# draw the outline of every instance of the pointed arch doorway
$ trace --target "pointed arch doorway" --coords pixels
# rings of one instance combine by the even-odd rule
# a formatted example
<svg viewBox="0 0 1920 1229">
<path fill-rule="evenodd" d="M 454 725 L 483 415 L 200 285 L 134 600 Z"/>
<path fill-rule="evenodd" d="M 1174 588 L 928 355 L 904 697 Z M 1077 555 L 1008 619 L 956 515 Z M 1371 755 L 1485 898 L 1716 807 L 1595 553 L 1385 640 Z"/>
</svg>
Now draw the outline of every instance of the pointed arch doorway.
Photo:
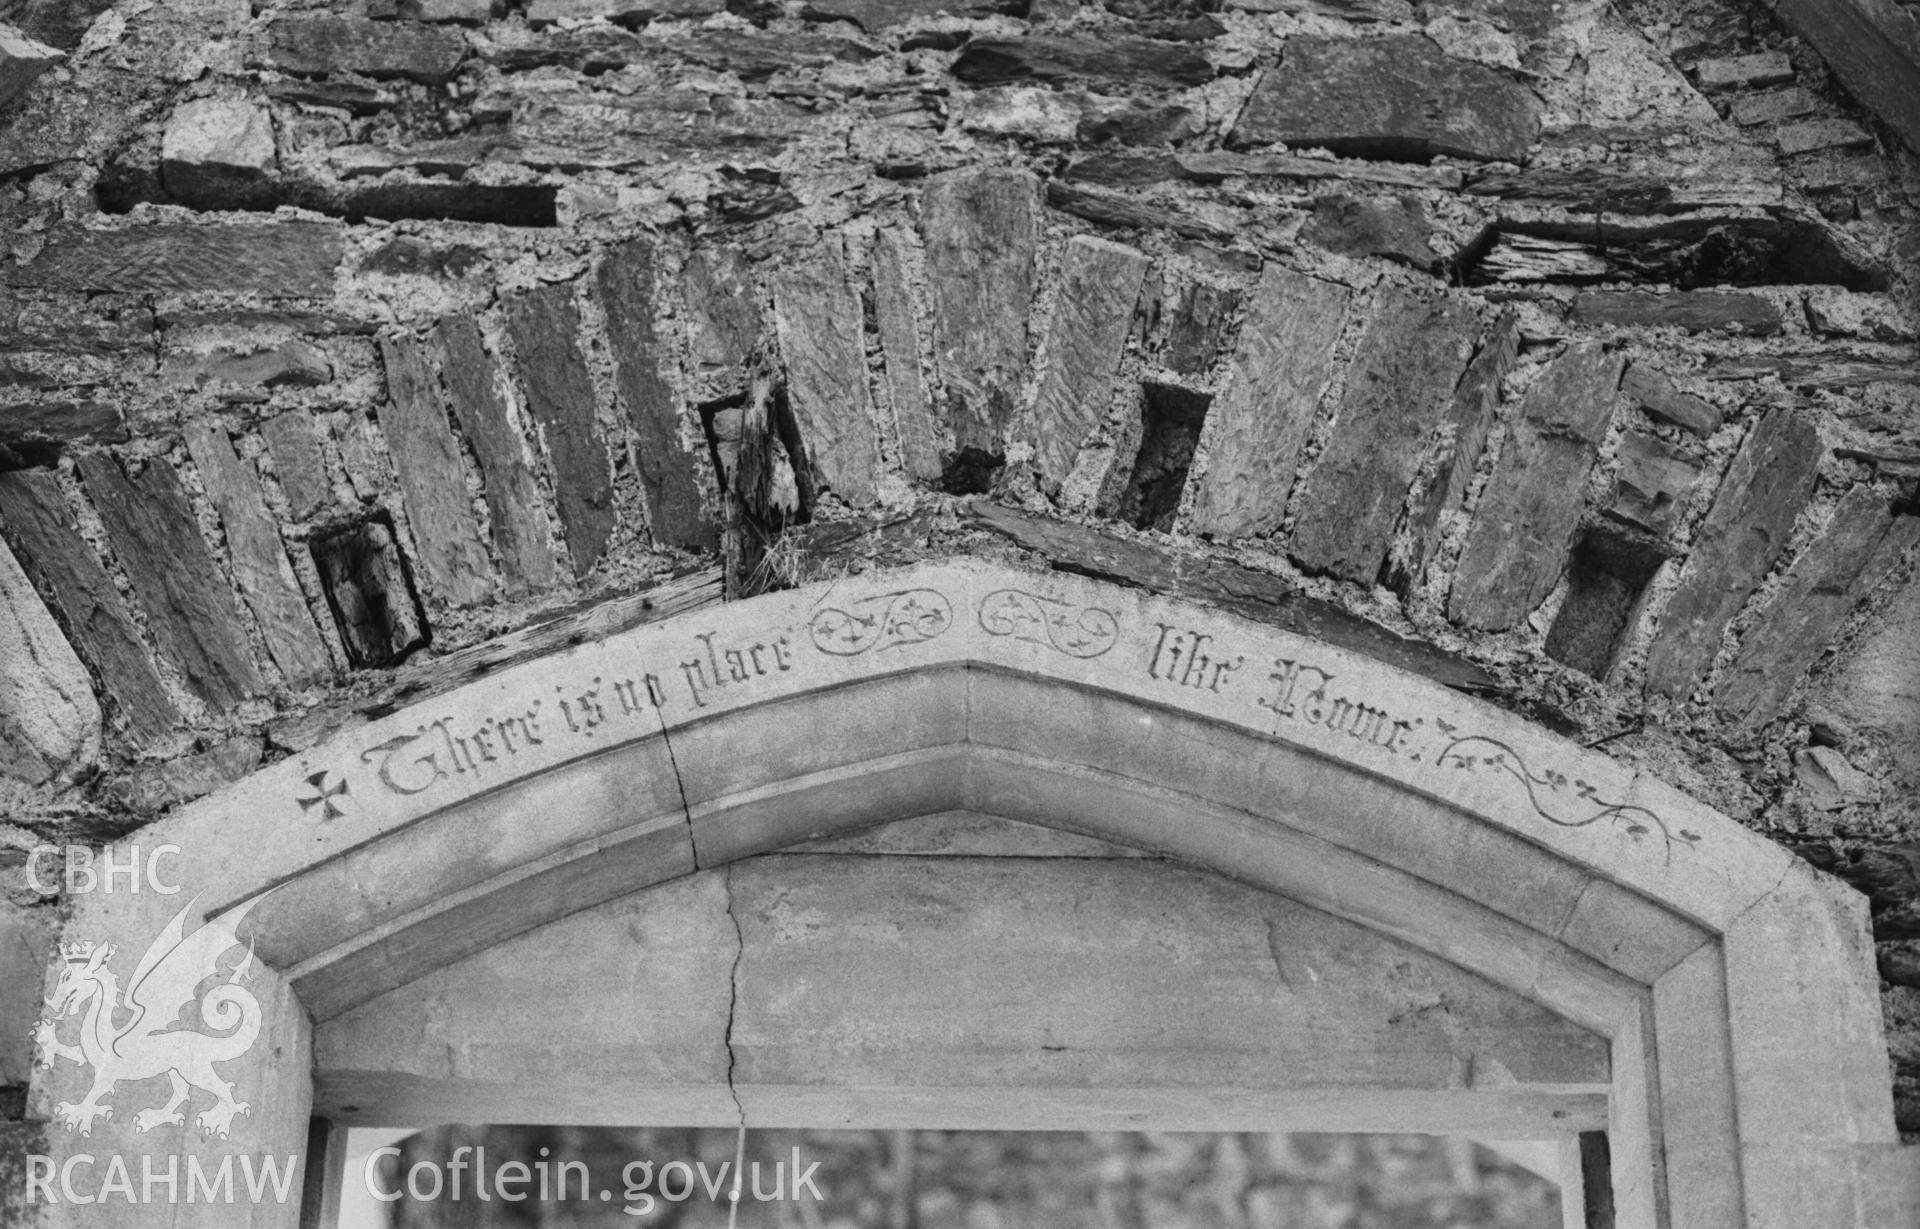
<svg viewBox="0 0 1920 1229">
<path fill-rule="evenodd" d="M 965 562 L 861 576 L 665 620 L 514 669 L 344 734 L 173 816 L 140 837 L 179 844 L 201 917 L 249 906 L 264 1031 L 225 1071 L 255 1106 L 226 1139 L 107 1120 L 87 1140 L 49 1128 L 54 1160 L 110 1149 L 213 1159 L 303 1148 L 310 1109 L 339 1122 L 408 1120 L 434 1106 L 471 1118 L 563 1114 L 575 1121 L 871 1125 L 1367 1127 L 1540 1137 L 1605 1126 L 1620 1225 L 1884 1224 L 1895 1148 L 1885 1050 L 1861 902 L 1774 846 L 1674 790 L 1478 702 L 1329 646 L 1189 605 L 1087 581 Z M 147 896 L 84 898 L 69 932 L 140 951 L 176 907 Z M 966 854 L 819 844 L 901 820 L 929 830 L 981 818 L 997 833 Z M 241 1203 L 196 1214 L 195 1224 L 297 1224 L 286 1209 Z M 32 1092 L 40 1113 L 84 1090 L 64 1066 Z M 110 1224 L 171 1224 L 172 1210 L 140 1204 Z M 424 1024 L 435 1011 L 466 1029 L 461 1051 Z M 102 1223 L 55 1204 L 44 1223 Z"/>
</svg>

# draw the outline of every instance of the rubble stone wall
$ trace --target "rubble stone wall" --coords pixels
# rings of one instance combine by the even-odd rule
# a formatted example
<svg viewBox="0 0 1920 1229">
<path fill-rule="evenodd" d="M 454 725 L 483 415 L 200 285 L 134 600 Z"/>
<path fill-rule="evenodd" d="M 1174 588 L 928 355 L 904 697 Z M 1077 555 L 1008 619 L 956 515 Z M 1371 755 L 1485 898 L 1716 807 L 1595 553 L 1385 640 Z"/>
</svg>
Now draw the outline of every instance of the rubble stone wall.
<svg viewBox="0 0 1920 1229">
<path fill-rule="evenodd" d="M 1855 883 L 1873 900 L 1902 1130 L 1920 1133 L 1920 367 L 1915 367 L 1913 157 L 1855 106 L 1815 54 L 1739 0 L 1104 0 L 350 0 L 339 2 L 0 0 L 0 289 L 0 970 L 36 970 L 58 906 L 26 885 L 24 850 L 45 840 L 105 841 L 333 732 L 541 651 L 700 604 L 866 567 L 948 554 L 992 554 L 1198 598 L 1415 669 L 1639 765 Z M 0 1023 L 0 1087 L 25 1084 L 24 1021 Z"/>
</svg>

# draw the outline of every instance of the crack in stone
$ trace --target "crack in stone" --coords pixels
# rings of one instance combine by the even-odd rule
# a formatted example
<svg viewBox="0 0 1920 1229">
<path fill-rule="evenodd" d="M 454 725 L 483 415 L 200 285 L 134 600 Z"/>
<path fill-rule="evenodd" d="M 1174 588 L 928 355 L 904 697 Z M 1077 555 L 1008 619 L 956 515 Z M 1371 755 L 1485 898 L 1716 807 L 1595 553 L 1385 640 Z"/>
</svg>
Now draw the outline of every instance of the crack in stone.
<svg viewBox="0 0 1920 1229">
<path fill-rule="evenodd" d="M 744 933 L 735 911 L 732 878 L 732 863 L 721 869 L 726 897 L 726 912 L 735 932 L 736 946 L 729 978 L 729 1003 L 724 1035 L 727 1061 L 727 1088 L 735 1108 L 741 1130 L 745 1130 L 747 1125 L 744 1107 L 739 1097 L 735 1081 L 737 1054 L 734 1043 L 734 1030 L 739 998 L 739 975 L 744 955 Z"/>
<path fill-rule="evenodd" d="M 740 1128 L 746 1129 L 746 1115 L 735 1084 L 737 1056 L 733 1040 L 739 993 L 738 977 L 744 954 L 744 933 L 734 909 L 732 873 L 730 864 L 721 868 L 727 916 L 733 927 L 736 943 L 729 975 L 729 1002 L 723 1038 L 727 1061 L 726 1079 L 729 1096 L 733 1103 Z M 695 870 L 703 868 L 683 776 L 672 745 L 670 732 L 663 718 L 660 729 L 682 808 Z"/>
</svg>

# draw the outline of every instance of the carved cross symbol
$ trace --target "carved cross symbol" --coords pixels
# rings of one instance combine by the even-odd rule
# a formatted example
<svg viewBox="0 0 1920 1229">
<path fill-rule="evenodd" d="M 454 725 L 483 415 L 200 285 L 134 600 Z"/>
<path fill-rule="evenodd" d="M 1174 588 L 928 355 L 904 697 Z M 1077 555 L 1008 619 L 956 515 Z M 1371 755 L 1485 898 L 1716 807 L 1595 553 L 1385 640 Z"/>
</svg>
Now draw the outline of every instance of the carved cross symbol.
<svg viewBox="0 0 1920 1229">
<path fill-rule="evenodd" d="M 309 812 L 317 806 L 323 808 L 322 818 L 326 820 L 337 818 L 346 813 L 343 807 L 335 798 L 350 798 L 349 784 L 343 779 L 329 786 L 326 781 L 331 774 L 325 769 L 309 775 L 306 779 L 315 796 L 296 798 L 304 812 Z"/>
</svg>

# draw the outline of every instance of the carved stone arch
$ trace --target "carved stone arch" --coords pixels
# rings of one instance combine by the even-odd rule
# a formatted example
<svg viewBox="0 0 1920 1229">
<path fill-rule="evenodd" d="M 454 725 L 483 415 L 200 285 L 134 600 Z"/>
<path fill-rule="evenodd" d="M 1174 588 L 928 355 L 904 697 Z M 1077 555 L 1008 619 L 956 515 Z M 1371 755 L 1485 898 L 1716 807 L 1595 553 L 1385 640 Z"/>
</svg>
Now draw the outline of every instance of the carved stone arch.
<svg viewBox="0 0 1920 1229">
<path fill-rule="evenodd" d="M 1462 1089 L 1522 1109 L 1526 1095 L 1603 1098 L 1621 1225 L 1702 1227 L 1889 1224 L 1893 1185 L 1877 1177 L 1897 1146 L 1863 902 L 1771 843 L 1675 790 L 1482 703 L 1343 650 L 1191 605 L 1078 578 L 962 562 L 849 578 L 668 619 L 514 668 L 336 737 L 141 830 L 142 845 L 178 844 L 194 922 L 246 908 L 265 1023 L 261 1041 L 222 1069 L 253 1105 L 226 1140 L 202 1138 L 191 1121 L 138 1134 L 125 1116 L 98 1124 L 91 1139 L 48 1128 L 51 1154 L 253 1155 L 298 1149 L 316 1093 L 327 1112 L 328 1069 L 312 1070 L 315 1034 L 379 999 L 546 924 L 646 888 L 881 822 L 965 809 L 1146 850 L 1294 901 L 1419 949 L 1608 1040 L 1610 1077 L 1604 1089 Z M 124 975 L 187 897 L 99 893 L 77 898 L 69 936 L 118 944 Z M 41 1116 L 86 1093 L 75 1066 L 63 1062 L 31 1090 Z M 211 1207 L 195 1224 L 282 1224 L 272 1206 Z M 135 1206 L 110 1223 L 170 1223 L 174 1210 Z M 63 1204 L 41 1210 L 48 1224 L 100 1223 Z"/>
</svg>

